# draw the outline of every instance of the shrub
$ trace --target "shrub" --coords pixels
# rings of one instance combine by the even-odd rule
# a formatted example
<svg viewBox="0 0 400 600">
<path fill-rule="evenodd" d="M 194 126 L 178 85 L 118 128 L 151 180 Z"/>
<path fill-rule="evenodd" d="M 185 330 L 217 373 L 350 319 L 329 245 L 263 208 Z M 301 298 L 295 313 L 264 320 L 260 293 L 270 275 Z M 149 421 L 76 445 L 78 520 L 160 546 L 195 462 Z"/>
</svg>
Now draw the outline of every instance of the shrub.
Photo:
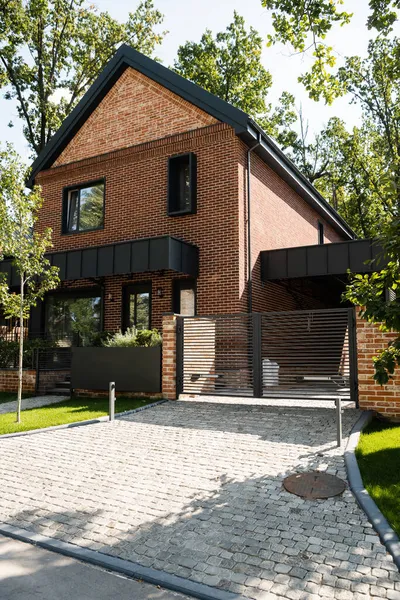
<svg viewBox="0 0 400 600">
<path fill-rule="evenodd" d="M 106 347 L 148 347 L 161 345 L 162 339 L 160 334 L 157 329 L 149 330 L 137 330 L 128 328 L 124 334 L 120 331 L 116 333 L 102 344 Z"/>
<path fill-rule="evenodd" d="M 0 338 L 0 368 L 14 368 L 18 365 L 19 342 L 6 340 Z M 38 338 L 24 340 L 23 359 L 23 368 L 30 368 L 33 366 L 34 356 L 36 349 L 50 348 L 55 346 L 55 343 L 51 341 Z"/>
</svg>

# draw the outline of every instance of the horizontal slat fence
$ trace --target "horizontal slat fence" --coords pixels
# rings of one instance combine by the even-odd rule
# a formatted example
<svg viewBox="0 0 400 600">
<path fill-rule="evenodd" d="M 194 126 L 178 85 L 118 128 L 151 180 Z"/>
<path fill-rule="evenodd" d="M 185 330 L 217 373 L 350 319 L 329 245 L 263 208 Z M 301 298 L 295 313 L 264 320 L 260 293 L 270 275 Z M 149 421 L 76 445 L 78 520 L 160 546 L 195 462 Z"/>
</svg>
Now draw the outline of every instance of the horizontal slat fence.
<svg viewBox="0 0 400 600">
<path fill-rule="evenodd" d="M 177 331 L 177 377 L 178 393 L 194 394 L 267 397 L 308 398 L 321 397 L 339 393 L 356 399 L 356 367 L 354 309 L 327 309 L 245 314 L 217 315 L 194 317 L 179 317 Z"/>
</svg>

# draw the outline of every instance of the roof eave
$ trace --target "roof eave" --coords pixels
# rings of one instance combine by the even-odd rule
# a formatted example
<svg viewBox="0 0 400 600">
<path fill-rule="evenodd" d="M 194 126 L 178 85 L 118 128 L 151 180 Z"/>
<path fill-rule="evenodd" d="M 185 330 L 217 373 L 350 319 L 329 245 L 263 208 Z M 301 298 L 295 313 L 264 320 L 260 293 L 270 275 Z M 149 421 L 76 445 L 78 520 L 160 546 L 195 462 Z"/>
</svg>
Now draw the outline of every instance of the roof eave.
<svg viewBox="0 0 400 600">
<path fill-rule="evenodd" d="M 305 177 L 294 164 L 257 124 L 255 121 L 249 118 L 246 132 L 239 134 L 244 141 L 252 143 L 261 138 L 261 142 L 260 146 L 256 151 L 263 159 L 268 164 L 304 199 L 316 209 L 319 214 L 323 217 L 338 231 L 349 239 L 354 239 L 358 237 L 341 216 L 337 212 Z"/>
<path fill-rule="evenodd" d="M 127 67 L 131 67 L 203 110 L 215 118 L 232 126 L 237 134 L 245 132 L 247 128 L 248 115 L 242 111 L 160 64 L 126 45 L 122 45 L 71 113 L 64 121 L 59 129 L 33 163 L 31 169 L 31 174 L 27 182 L 28 187 L 32 187 L 39 172 L 50 167 L 78 130 L 98 105 L 115 82 Z"/>
</svg>

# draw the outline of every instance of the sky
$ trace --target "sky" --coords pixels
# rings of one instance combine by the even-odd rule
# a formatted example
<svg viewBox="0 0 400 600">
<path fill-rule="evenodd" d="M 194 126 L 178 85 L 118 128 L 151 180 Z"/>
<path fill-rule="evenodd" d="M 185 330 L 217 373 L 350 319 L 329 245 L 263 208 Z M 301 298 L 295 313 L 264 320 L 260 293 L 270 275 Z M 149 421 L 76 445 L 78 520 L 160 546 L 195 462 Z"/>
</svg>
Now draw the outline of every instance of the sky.
<svg viewBox="0 0 400 600">
<path fill-rule="evenodd" d="M 162 28 L 169 31 L 161 47 L 155 52 L 165 66 L 172 66 L 179 46 L 189 40 L 197 42 L 207 27 L 215 33 L 224 30 L 231 21 L 235 9 L 245 18 L 247 25 L 252 25 L 258 32 L 266 37 L 271 30 L 271 21 L 267 10 L 262 7 L 260 0 L 155 0 L 155 6 L 166 16 Z M 274 81 L 269 100 L 276 103 L 283 90 L 295 94 L 297 107 L 302 109 L 304 117 L 309 123 L 310 135 L 320 130 L 332 115 L 342 118 L 350 127 L 359 123 L 359 110 L 357 106 L 349 104 L 349 97 L 336 100 L 332 106 L 327 106 L 322 102 L 317 103 L 309 99 L 301 84 L 297 82 L 298 75 L 306 70 L 312 62 L 312 56 L 292 55 L 290 48 L 280 45 L 269 47 L 265 46 L 262 62 L 272 75 Z M 336 27 L 332 30 L 326 42 L 334 47 L 339 63 L 345 55 L 366 55 L 368 42 L 370 35 L 365 25 L 368 13 L 368 0 L 345 0 L 343 10 L 354 13 L 351 24 L 342 28 Z M 18 119 L 14 102 L 0 98 L 0 141 L 11 141 L 24 159 L 29 160 L 29 150 L 22 133 L 22 122 Z M 107 11 L 117 20 L 125 20 L 129 12 L 137 6 L 138 0 L 96 0 L 92 3 L 101 11 Z M 12 129 L 7 126 L 11 119 L 15 125 Z"/>
</svg>

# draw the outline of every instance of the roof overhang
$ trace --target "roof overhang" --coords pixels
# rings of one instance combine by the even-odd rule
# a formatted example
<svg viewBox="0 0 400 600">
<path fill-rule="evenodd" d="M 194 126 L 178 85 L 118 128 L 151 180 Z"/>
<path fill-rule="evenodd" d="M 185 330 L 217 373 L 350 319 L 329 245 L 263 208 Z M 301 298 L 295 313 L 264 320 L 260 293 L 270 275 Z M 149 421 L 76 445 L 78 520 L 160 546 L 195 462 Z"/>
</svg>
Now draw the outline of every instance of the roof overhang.
<svg viewBox="0 0 400 600">
<path fill-rule="evenodd" d="M 352 239 L 357 236 L 346 223 L 273 141 L 246 113 L 214 95 L 162 65 L 158 62 L 123 44 L 106 66 L 72 112 L 68 116 L 32 165 L 31 174 L 27 182 L 28 187 L 32 187 L 39 172 L 50 167 L 122 74 L 126 68 L 131 67 L 211 115 L 216 119 L 231 126 L 248 146 L 253 146 L 257 140 L 261 145 L 255 150 L 266 163 L 276 172 L 307 202 L 345 238 Z"/>
<path fill-rule="evenodd" d="M 349 270 L 354 273 L 370 273 L 385 267 L 385 261 L 382 254 L 382 248 L 374 239 L 366 239 L 320 245 L 286 248 L 261 252 L 261 277 L 264 282 L 276 280 L 280 280 L 309 277 L 334 276 L 346 275 Z"/>
<path fill-rule="evenodd" d="M 337 231 L 346 238 L 353 239 L 357 237 L 355 233 L 346 222 L 328 202 L 323 197 L 317 190 L 273 141 L 253 120 L 249 119 L 246 131 L 239 134 L 242 139 L 251 147 L 258 141 L 260 145 L 254 151 L 293 189 L 318 213 Z"/>
<path fill-rule="evenodd" d="M 31 174 L 27 182 L 28 187 L 33 187 L 36 175 L 41 171 L 50 167 L 69 142 L 119 78 L 126 68 L 131 67 L 211 115 L 215 118 L 230 125 L 239 133 L 246 130 L 248 118 L 247 114 L 162 65 L 158 62 L 144 55 L 127 45 L 123 44 L 97 78 L 36 159 L 31 167 Z"/>
<path fill-rule="evenodd" d="M 75 250 L 51 253 L 46 255 L 52 265 L 59 267 L 59 276 L 62 281 L 77 280 L 87 278 L 98 278 L 113 275 L 118 275 L 170 270 L 194 277 L 198 277 L 199 263 L 198 247 L 170 236 L 161 236 Z M 0 272 L 6 273 L 8 285 L 14 287 L 19 285 L 19 278 L 11 258 L 0 262 Z"/>
</svg>

